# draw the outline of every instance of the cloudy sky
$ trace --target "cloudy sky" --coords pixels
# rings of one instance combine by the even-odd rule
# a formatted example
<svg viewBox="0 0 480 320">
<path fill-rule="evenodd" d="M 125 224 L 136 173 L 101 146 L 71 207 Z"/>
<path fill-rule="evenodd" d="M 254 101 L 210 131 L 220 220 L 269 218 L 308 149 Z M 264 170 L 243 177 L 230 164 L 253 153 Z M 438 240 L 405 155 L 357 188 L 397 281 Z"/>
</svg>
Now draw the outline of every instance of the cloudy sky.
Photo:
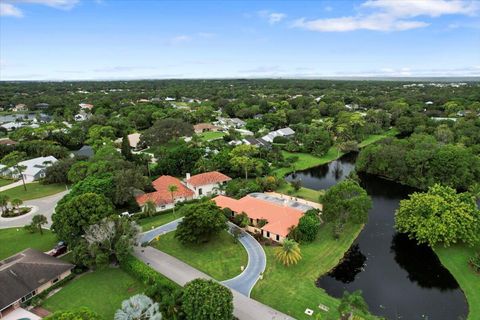
<svg viewBox="0 0 480 320">
<path fill-rule="evenodd" d="M 0 0 L 0 80 L 127 79 L 170 78 L 277 77 L 295 77 L 406 76 L 480 76 L 480 0 L 401 0 L 317 1 L 181 1 L 55 0 Z"/>
</svg>

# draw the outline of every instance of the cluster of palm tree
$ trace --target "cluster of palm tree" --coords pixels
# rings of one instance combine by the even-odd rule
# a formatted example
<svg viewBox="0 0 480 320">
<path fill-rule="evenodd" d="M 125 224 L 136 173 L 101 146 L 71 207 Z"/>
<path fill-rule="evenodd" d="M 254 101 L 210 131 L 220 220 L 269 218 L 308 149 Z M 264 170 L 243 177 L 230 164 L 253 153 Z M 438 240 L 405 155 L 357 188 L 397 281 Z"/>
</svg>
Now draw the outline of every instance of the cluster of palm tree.
<svg viewBox="0 0 480 320">
<path fill-rule="evenodd" d="M 9 207 L 8 209 L 9 203 L 13 210 L 19 210 L 19 208 L 23 203 L 24 202 L 20 199 L 14 199 L 10 200 L 9 196 L 5 195 L 0 195 L 0 206 L 2 213 L 3 214 L 9 211 Z"/>
<path fill-rule="evenodd" d="M 298 243 L 291 239 L 285 239 L 281 247 L 278 247 L 275 251 L 275 256 L 277 260 L 286 266 L 297 264 L 301 260 L 302 256 L 301 255 L 301 251 Z"/>
</svg>

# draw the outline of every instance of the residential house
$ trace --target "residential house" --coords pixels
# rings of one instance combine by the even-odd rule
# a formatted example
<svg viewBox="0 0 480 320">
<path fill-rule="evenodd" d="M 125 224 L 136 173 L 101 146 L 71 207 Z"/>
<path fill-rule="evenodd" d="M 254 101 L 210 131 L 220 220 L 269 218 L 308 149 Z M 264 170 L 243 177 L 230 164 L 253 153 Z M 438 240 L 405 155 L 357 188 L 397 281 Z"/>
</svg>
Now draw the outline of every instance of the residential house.
<svg viewBox="0 0 480 320">
<path fill-rule="evenodd" d="M 48 109 L 50 105 L 47 103 L 36 103 L 38 104 L 34 105 L 34 109 L 36 109 L 39 110 L 37 109 L 43 110 Z"/>
<path fill-rule="evenodd" d="M 86 103 L 80 103 L 79 106 L 81 109 L 82 110 L 92 110 L 94 106 L 94 105 Z"/>
<path fill-rule="evenodd" d="M 28 109 L 26 105 L 24 104 L 18 104 L 13 108 L 12 109 L 13 112 L 20 112 L 27 111 Z"/>
<path fill-rule="evenodd" d="M 167 210 L 173 208 L 174 203 L 200 198 L 204 196 L 220 194 L 222 193 L 221 186 L 231 179 L 231 178 L 219 172 L 214 171 L 191 176 L 188 173 L 184 182 L 179 179 L 171 176 L 161 176 L 151 183 L 156 191 L 136 196 L 136 200 L 139 206 L 142 207 L 149 201 L 155 203 L 157 211 Z M 169 186 L 174 185 L 178 188 L 173 192 L 169 192 Z"/>
<path fill-rule="evenodd" d="M 208 123 L 200 123 L 195 125 L 194 126 L 194 132 L 198 134 L 200 133 L 207 132 L 215 132 L 220 130 L 221 128 L 212 124 Z"/>
<path fill-rule="evenodd" d="M 83 145 L 80 149 L 75 151 L 71 152 L 70 156 L 72 157 L 76 157 L 89 159 L 93 157 L 94 155 L 94 151 L 92 147 L 88 145 Z"/>
<path fill-rule="evenodd" d="M 261 193 L 252 193 L 238 200 L 226 196 L 220 195 L 212 199 L 220 208 L 229 208 L 234 216 L 238 214 L 245 213 L 249 219 L 249 225 L 246 230 L 255 233 L 259 233 L 264 237 L 280 243 L 286 238 L 292 229 L 298 225 L 300 219 L 306 211 L 314 208 L 308 205 L 292 200 L 288 200 Z"/>
<path fill-rule="evenodd" d="M 194 192 L 195 198 L 199 198 L 205 196 L 209 196 L 213 194 L 223 194 L 221 187 L 231 180 L 231 178 L 222 173 L 216 171 L 212 171 L 191 176 L 187 174 L 185 182 L 187 187 Z"/>
<path fill-rule="evenodd" d="M 140 140 L 141 134 L 139 133 L 132 133 L 134 134 L 129 134 L 127 137 L 129 141 L 129 144 L 131 148 L 138 151 L 139 150 L 143 149 L 144 145 L 143 147 L 141 143 L 140 145 Z M 115 141 L 117 143 L 122 143 L 123 139 L 124 138 L 120 138 Z"/>
<path fill-rule="evenodd" d="M 24 168 L 22 172 L 24 178 L 27 182 L 31 182 L 45 177 L 45 169 L 49 166 L 58 161 L 55 157 L 51 156 L 41 157 L 23 161 L 18 163 L 19 166 Z M 16 171 L 11 168 L 8 168 L 4 165 L 0 164 L 0 171 L 3 175 L 10 176 L 19 180 L 22 177 Z"/>
<path fill-rule="evenodd" d="M 262 137 L 262 139 L 270 143 L 273 143 L 274 138 L 277 137 L 283 137 L 288 138 L 292 137 L 295 133 L 296 132 L 289 127 L 287 127 L 285 128 L 279 129 L 275 131 L 272 131 L 266 135 Z"/>
<path fill-rule="evenodd" d="M 88 113 L 83 109 L 79 111 L 79 113 L 74 116 L 74 120 L 78 122 L 88 120 L 90 118 L 90 114 Z"/>
<path fill-rule="evenodd" d="M 230 128 L 240 129 L 244 127 L 246 124 L 244 121 L 238 118 L 229 118 L 219 117 L 217 121 L 215 123 L 216 125 L 221 126 L 227 129 Z"/>
<path fill-rule="evenodd" d="M 57 282 L 65 278 L 70 275 L 74 265 L 36 250 L 29 248 L 15 255 L 0 261 L 0 319 L 12 311 L 20 307 L 21 304 L 49 288 Z"/>
<path fill-rule="evenodd" d="M 242 139 L 242 142 L 247 145 L 253 145 L 261 148 L 265 148 L 270 149 L 272 144 L 263 139 L 259 138 L 249 137 L 244 137 L 246 138 Z"/>
<path fill-rule="evenodd" d="M 167 97 L 166 96 L 165 101 L 175 101 L 176 99 L 172 97 Z"/>
<path fill-rule="evenodd" d="M 8 131 L 12 131 L 25 126 L 27 125 L 23 122 L 7 122 L 9 123 L 2 124 L 1 127 Z"/>
</svg>

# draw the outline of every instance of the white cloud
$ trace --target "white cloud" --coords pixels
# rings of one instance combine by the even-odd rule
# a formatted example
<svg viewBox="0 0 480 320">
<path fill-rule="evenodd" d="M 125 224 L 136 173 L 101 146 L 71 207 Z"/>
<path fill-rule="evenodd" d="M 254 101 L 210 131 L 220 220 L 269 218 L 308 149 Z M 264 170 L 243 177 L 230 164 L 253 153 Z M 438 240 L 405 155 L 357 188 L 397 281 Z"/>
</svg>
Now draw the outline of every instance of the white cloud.
<svg viewBox="0 0 480 320">
<path fill-rule="evenodd" d="M 400 31 L 426 27 L 429 23 L 412 18 L 421 16 L 436 17 L 455 14 L 462 15 L 473 15 L 480 10 L 480 2 L 457 0 L 404 0 L 400 1 L 384 0 L 368 0 L 359 7 L 364 11 L 369 9 L 369 12 L 361 12 L 357 15 L 334 18 L 317 19 L 309 20 L 302 18 L 293 22 L 292 27 L 321 32 L 344 32 L 358 30 L 387 31 Z"/>
<path fill-rule="evenodd" d="M 172 38 L 168 41 L 170 44 L 175 45 L 191 41 L 192 38 L 190 36 L 186 35 L 179 35 Z"/>
<path fill-rule="evenodd" d="M 267 10 L 262 10 L 257 13 L 259 17 L 260 17 L 267 20 L 269 24 L 273 24 L 272 25 L 280 22 L 287 17 L 287 15 L 283 13 L 276 12 L 272 12 Z"/>
<path fill-rule="evenodd" d="M 2 3 L 4 2 L 0 3 L 0 16 L 23 17 L 23 13 L 16 7 L 9 3 Z"/>
</svg>

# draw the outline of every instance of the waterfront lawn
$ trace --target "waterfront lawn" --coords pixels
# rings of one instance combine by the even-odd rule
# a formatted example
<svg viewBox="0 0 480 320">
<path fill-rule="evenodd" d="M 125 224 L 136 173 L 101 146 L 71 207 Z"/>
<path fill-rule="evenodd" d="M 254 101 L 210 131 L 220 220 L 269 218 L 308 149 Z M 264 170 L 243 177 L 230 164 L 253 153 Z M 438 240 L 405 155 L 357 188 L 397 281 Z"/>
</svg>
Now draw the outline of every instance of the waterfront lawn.
<svg viewBox="0 0 480 320">
<path fill-rule="evenodd" d="M 10 228 L 6 229 L 0 229 L 0 261 L 25 249 L 30 248 L 36 249 L 42 251 L 47 251 L 53 248 L 57 241 L 55 235 L 48 230 L 44 230 L 43 235 L 39 233 L 30 233 L 21 228 Z"/>
<path fill-rule="evenodd" d="M 174 236 L 175 232 L 171 232 L 161 236 L 159 240 L 152 243 L 154 247 L 181 260 L 195 268 L 209 275 L 215 279 L 221 281 L 233 278 L 241 273 L 241 266 L 246 267 L 248 260 L 247 253 L 243 246 L 230 235 L 226 231 L 222 231 L 217 238 L 212 239 L 207 243 L 196 245 L 182 245 Z"/>
<path fill-rule="evenodd" d="M 296 265 L 285 267 L 275 259 L 274 254 L 275 247 L 268 246 L 264 247 L 267 257 L 267 267 L 262 280 L 257 283 L 252 292 L 252 298 L 264 303 L 297 319 L 316 319 L 317 314 L 330 315 L 329 319 L 338 319 L 339 315 L 337 311 L 339 300 L 330 296 L 322 289 L 315 286 L 315 282 L 319 276 L 325 274 L 337 265 L 356 238 L 363 227 L 362 225 L 346 225 L 340 240 L 335 240 L 332 235 L 333 224 L 322 225 L 316 240 L 312 243 L 300 245 L 302 260 Z M 325 305 L 331 310 L 327 313 L 318 308 L 319 303 Z M 314 310 L 314 316 L 310 317 L 304 314 L 306 308 Z M 368 315 L 365 319 L 370 319 Z"/>
<path fill-rule="evenodd" d="M 475 273 L 468 263 L 468 261 L 474 254 L 480 250 L 480 246 L 474 247 L 468 247 L 464 245 L 454 245 L 447 248 L 439 246 L 434 249 L 441 262 L 452 274 L 459 284 L 467 299 L 469 307 L 469 311 L 468 320 L 480 319 L 480 273 Z"/>
<path fill-rule="evenodd" d="M 289 195 L 318 203 L 320 198 L 324 193 L 324 191 L 322 190 L 315 190 L 303 187 L 302 187 L 297 191 L 296 191 L 291 187 L 289 183 L 285 182 L 284 181 L 280 187 L 276 189 L 276 193 L 277 192 Z"/>
<path fill-rule="evenodd" d="M 22 185 L 9 189 L 0 193 L 3 195 L 7 195 L 11 199 L 20 199 L 24 201 L 40 198 L 48 196 L 53 195 L 66 190 L 65 184 L 41 184 L 36 182 L 26 184 L 27 191 L 24 190 L 24 186 Z"/>
<path fill-rule="evenodd" d="M 207 131 L 209 132 L 205 132 L 198 134 L 198 135 L 202 141 L 209 141 L 219 139 L 223 137 L 227 133 L 221 132 Z"/>
<path fill-rule="evenodd" d="M 133 295 L 143 292 L 144 288 L 143 284 L 132 277 L 119 268 L 107 268 L 88 273 L 82 275 L 68 283 L 58 292 L 46 300 L 41 306 L 52 312 L 82 307 L 86 307 L 97 313 L 104 319 L 113 319 L 115 311 L 121 307 L 121 302 Z"/>
<path fill-rule="evenodd" d="M 183 216 L 180 210 L 176 210 L 175 216 L 172 210 L 169 210 L 164 213 L 155 216 L 143 218 L 138 220 L 137 222 L 141 227 L 143 231 L 148 231 L 152 229 L 160 226 L 175 220 Z"/>
</svg>

